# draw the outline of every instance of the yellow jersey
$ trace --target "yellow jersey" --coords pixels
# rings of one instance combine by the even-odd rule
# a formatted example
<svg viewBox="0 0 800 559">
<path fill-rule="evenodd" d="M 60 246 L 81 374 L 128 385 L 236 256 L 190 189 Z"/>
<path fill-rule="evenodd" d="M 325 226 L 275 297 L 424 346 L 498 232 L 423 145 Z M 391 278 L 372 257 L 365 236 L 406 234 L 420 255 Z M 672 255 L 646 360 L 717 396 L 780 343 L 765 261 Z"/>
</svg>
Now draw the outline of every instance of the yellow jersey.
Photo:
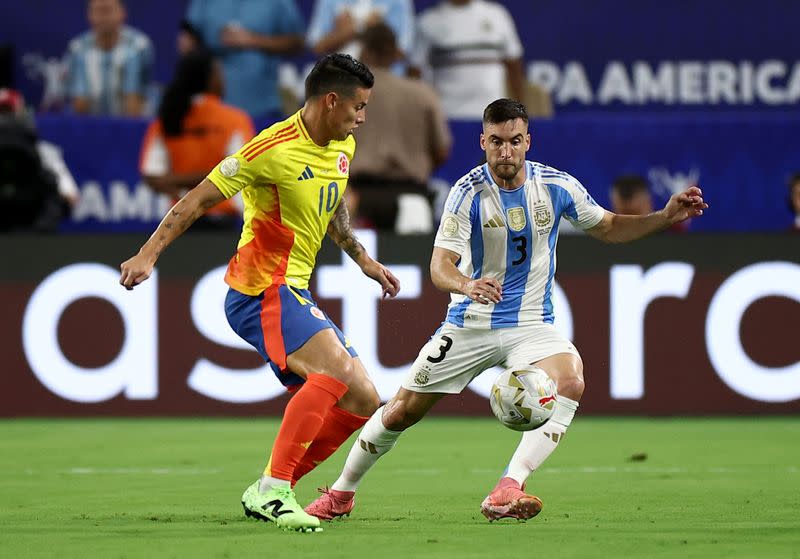
<svg viewBox="0 0 800 559">
<path fill-rule="evenodd" d="M 355 152 L 355 141 L 352 135 L 342 141 L 332 141 L 325 146 L 316 145 L 309 136 L 299 111 L 292 116 L 265 129 L 236 153 L 220 162 L 207 177 L 227 199 L 241 190 L 244 203 L 244 223 L 236 254 L 230 260 L 225 278 L 226 283 L 239 292 L 249 295 L 258 295 L 272 285 L 286 284 L 301 289 L 306 289 L 331 217 L 342 200 L 347 184 L 350 162 Z"/>
</svg>

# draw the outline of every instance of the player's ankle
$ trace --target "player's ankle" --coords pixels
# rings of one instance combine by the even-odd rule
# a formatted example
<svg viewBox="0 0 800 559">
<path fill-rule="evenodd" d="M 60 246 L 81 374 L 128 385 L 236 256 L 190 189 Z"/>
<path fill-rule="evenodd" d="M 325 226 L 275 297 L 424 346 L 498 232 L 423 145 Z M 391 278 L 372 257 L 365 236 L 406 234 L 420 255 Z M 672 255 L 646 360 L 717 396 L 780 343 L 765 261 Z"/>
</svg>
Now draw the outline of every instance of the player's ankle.
<svg viewBox="0 0 800 559">
<path fill-rule="evenodd" d="M 522 483 L 511 477 L 502 477 L 498 482 L 495 487 L 495 491 L 496 490 L 507 488 L 522 489 Z"/>
<path fill-rule="evenodd" d="M 343 501 L 348 501 L 353 499 L 356 491 L 348 491 L 344 490 L 330 489 L 331 495 L 338 500 Z"/>
</svg>

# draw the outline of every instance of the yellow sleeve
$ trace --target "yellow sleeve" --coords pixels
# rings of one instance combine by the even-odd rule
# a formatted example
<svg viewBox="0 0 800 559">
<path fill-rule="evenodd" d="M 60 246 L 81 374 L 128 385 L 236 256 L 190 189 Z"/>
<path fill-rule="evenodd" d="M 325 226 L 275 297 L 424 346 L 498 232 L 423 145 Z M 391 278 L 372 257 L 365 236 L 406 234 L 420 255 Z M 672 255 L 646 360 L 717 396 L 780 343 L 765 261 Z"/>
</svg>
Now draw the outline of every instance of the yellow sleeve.
<svg viewBox="0 0 800 559">
<path fill-rule="evenodd" d="M 272 154 L 265 153 L 257 157 L 251 157 L 258 149 L 260 143 L 263 143 L 263 137 L 259 134 L 234 154 L 224 159 L 209 173 L 208 178 L 226 198 L 230 198 L 246 187 L 256 183 L 258 179 L 267 182 L 274 182 L 272 169 L 274 165 L 269 164 L 274 161 Z"/>
</svg>

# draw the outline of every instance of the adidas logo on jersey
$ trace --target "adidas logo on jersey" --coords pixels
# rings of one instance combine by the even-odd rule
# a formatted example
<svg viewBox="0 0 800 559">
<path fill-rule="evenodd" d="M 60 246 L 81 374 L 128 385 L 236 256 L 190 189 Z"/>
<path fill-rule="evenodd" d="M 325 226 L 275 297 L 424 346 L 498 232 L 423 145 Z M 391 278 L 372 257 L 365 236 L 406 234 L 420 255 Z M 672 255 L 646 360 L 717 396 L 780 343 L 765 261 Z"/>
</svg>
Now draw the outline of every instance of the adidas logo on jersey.
<svg viewBox="0 0 800 559">
<path fill-rule="evenodd" d="M 505 227 L 505 223 L 500 216 L 493 216 L 490 220 L 483 224 L 483 228 L 492 228 Z"/>
<path fill-rule="evenodd" d="M 297 179 L 299 181 L 314 178 L 314 175 L 309 166 L 306 166 L 304 171 L 303 172 Z"/>
</svg>

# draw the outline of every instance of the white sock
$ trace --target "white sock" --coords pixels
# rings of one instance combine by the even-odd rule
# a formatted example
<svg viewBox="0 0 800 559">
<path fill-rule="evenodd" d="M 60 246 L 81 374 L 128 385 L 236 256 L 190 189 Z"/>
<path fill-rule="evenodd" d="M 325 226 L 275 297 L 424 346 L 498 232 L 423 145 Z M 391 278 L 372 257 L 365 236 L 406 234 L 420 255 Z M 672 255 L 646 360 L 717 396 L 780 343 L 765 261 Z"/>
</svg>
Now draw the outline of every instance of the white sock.
<svg viewBox="0 0 800 559">
<path fill-rule="evenodd" d="M 556 448 L 562 439 L 578 408 L 578 402 L 558 394 L 554 413 L 550 420 L 538 429 L 524 433 L 518 446 L 509 463 L 505 476 L 514 479 L 522 486 L 532 472 L 539 468 Z"/>
<path fill-rule="evenodd" d="M 287 486 L 291 485 L 289 480 L 284 480 L 264 475 L 262 475 L 259 482 L 259 492 L 264 493 L 268 491 L 274 487 L 283 485 Z"/>
<path fill-rule="evenodd" d="M 385 428 L 382 422 L 383 406 L 374 413 L 363 427 L 348 456 L 340 477 L 334 482 L 331 488 L 340 491 L 356 491 L 362 479 L 369 469 L 376 463 L 379 458 L 393 448 L 402 431 L 392 431 Z"/>
</svg>

